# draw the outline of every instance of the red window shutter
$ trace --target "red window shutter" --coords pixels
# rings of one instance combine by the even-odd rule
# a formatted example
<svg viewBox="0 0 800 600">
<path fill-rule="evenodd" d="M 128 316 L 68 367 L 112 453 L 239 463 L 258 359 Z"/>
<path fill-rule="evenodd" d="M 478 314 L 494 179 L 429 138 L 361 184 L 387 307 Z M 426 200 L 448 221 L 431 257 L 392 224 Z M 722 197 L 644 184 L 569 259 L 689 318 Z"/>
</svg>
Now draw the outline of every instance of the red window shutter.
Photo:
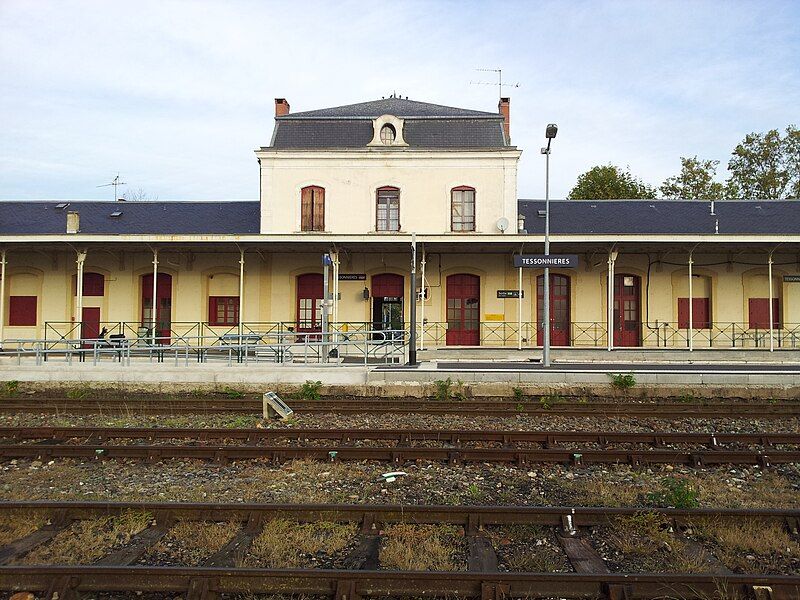
<svg viewBox="0 0 800 600">
<path fill-rule="evenodd" d="M 104 296 L 104 277 L 102 274 L 90 272 L 91 273 L 84 273 L 83 292 L 84 296 Z"/>
<path fill-rule="evenodd" d="M 301 231 L 313 231 L 313 188 L 308 187 L 301 190 Z"/>
<path fill-rule="evenodd" d="M 710 305 L 709 298 L 692 298 L 692 323 L 693 329 L 707 329 L 711 327 L 710 318 Z M 688 298 L 678 298 L 678 329 L 688 329 L 689 325 L 689 307 Z"/>
<path fill-rule="evenodd" d="M 750 298 L 748 305 L 749 329 L 769 329 L 769 298 Z M 778 298 L 773 298 L 773 328 L 780 328 L 780 302 Z"/>
<path fill-rule="evenodd" d="M 209 309 L 208 320 L 209 324 L 213 325 L 217 325 L 217 303 L 219 299 L 218 297 L 209 297 L 209 304 L 208 302 Z"/>
<path fill-rule="evenodd" d="M 325 229 L 324 221 L 325 199 L 325 190 L 322 188 L 313 188 L 313 231 L 324 231 Z"/>
<path fill-rule="evenodd" d="M 9 317 L 8 326 L 35 326 L 37 323 L 37 296 L 9 296 Z"/>
</svg>

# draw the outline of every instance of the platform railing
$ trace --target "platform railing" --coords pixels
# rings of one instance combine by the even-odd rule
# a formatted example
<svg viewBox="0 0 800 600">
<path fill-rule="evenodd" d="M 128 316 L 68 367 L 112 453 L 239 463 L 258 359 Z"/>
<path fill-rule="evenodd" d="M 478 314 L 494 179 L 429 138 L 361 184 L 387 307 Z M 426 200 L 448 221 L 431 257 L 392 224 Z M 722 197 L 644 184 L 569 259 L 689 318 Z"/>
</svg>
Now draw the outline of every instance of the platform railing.
<svg viewBox="0 0 800 600">
<path fill-rule="evenodd" d="M 31 357 L 38 366 L 50 360 L 69 364 L 91 362 L 94 366 L 104 362 L 115 362 L 124 365 L 146 361 L 187 366 L 196 363 L 258 364 L 265 363 L 296 364 L 294 363 L 343 365 L 352 364 L 394 364 L 406 362 L 408 341 L 404 330 L 368 330 L 344 334 L 339 332 L 302 332 L 270 330 L 261 332 L 249 327 L 247 332 L 225 332 L 202 336 L 186 334 L 162 336 L 84 338 L 34 339 L 7 339 L 3 347 L 5 355 L 16 356 L 18 364 Z"/>
</svg>

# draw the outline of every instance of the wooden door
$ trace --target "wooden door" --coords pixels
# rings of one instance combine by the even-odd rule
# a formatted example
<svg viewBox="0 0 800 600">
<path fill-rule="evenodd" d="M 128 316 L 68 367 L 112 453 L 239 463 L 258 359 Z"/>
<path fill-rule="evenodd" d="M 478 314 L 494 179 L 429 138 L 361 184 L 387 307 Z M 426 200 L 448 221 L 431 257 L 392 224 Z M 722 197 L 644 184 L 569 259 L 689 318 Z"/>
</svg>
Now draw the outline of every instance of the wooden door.
<svg viewBox="0 0 800 600">
<path fill-rule="evenodd" d="M 142 275 L 142 327 L 148 330 L 146 338 L 151 339 L 154 334 L 158 344 L 169 344 L 171 335 L 171 315 L 172 281 L 171 275 L 164 273 L 158 273 L 156 285 L 156 294 L 155 303 L 153 299 L 153 274 Z M 153 306 L 157 308 L 153 314 Z"/>
<path fill-rule="evenodd" d="M 570 330 L 571 326 L 570 315 L 570 278 L 564 275 L 550 273 L 550 342 L 552 346 L 570 346 Z M 538 275 L 537 280 L 537 345 L 543 345 L 544 341 L 543 329 L 544 311 L 544 275 Z"/>
<path fill-rule="evenodd" d="M 476 346 L 480 344 L 480 277 L 468 274 L 449 275 L 446 280 L 447 322 L 446 345 L 467 345 Z"/>
<path fill-rule="evenodd" d="M 101 309 L 98 307 L 83 307 L 80 334 L 80 339 L 88 342 L 82 345 L 86 348 L 92 348 L 95 344 L 94 340 L 98 340 L 100 333 L 100 315 Z"/>
<path fill-rule="evenodd" d="M 692 298 L 692 323 L 693 329 L 711 329 L 710 308 L 709 298 L 704 297 Z M 678 298 L 678 329 L 689 329 L 689 298 Z"/>
<path fill-rule="evenodd" d="M 323 275 L 318 273 L 312 273 L 297 276 L 297 285 L 296 324 L 298 332 L 316 332 L 321 331 L 322 319 L 322 304 L 324 289 Z"/>
<path fill-rule="evenodd" d="M 635 347 L 641 345 L 640 287 L 640 278 L 634 275 L 624 274 L 615 274 L 614 278 L 613 335 L 614 346 L 625 347 Z"/>
</svg>

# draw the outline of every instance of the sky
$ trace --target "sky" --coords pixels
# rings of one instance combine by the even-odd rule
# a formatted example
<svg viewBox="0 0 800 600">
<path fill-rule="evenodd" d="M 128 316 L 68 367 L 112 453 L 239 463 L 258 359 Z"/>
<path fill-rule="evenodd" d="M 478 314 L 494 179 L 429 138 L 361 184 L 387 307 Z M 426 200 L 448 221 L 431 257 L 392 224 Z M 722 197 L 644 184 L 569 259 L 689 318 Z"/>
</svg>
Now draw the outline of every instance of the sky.
<svg viewBox="0 0 800 600">
<path fill-rule="evenodd" d="M 523 150 L 519 176 L 519 198 L 544 197 L 544 158 L 540 152 L 548 122 L 560 127 L 551 154 L 551 198 L 565 197 L 579 174 L 598 164 L 617 164 L 654 186 L 678 172 L 680 155 L 719 160 L 721 180 L 732 148 L 747 134 L 800 123 L 800 1 L 578 1 L 324 1 L 90 1 L 0 0 L 0 199 L 113 199 L 112 187 L 99 187 L 119 173 L 125 187 L 161 200 L 258 199 L 258 166 L 252 150 L 270 143 L 276 97 L 287 97 L 293 112 L 366 101 L 396 93 L 416 100 L 487 111 L 497 111 L 498 86 L 470 83 L 496 81 L 496 74 L 475 69 L 502 68 L 504 82 L 520 86 L 502 88 L 511 99 L 511 142 Z"/>
</svg>

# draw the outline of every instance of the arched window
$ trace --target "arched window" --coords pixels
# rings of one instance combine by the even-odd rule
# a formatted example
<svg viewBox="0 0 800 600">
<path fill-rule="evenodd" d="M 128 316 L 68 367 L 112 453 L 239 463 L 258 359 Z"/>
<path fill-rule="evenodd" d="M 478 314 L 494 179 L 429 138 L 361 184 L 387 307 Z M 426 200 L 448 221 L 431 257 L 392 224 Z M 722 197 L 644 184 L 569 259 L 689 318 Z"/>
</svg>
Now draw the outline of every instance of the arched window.
<svg viewBox="0 0 800 600">
<path fill-rule="evenodd" d="M 451 194 L 451 231 L 455 232 L 468 231 L 475 231 L 475 189 L 468 186 L 460 186 L 452 189 Z"/>
<path fill-rule="evenodd" d="M 325 192 L 324 188 L 317 186 L 309 186 L 301 189 L 301 231 L 324 231 L 325 227 L 324 219 L 325 211 Z"/>
<path fill-rule="evenodd" d="M 400 192 L 399 187 L 379 187 L 377 191 L 376 208 L 376 231 L 400 231 L 400 226 L 399 216 L 400 206 L 399 202 Z"/>
<path fill-rule="evenodd" d="M 380 139 L 382 144 L 387 145 L 391 145 L 395 142 L 396 136 L 396 131 L 393 125 L 389 124 L 386 124 L 381 127 L 380 134 Z"/>
</svg>

